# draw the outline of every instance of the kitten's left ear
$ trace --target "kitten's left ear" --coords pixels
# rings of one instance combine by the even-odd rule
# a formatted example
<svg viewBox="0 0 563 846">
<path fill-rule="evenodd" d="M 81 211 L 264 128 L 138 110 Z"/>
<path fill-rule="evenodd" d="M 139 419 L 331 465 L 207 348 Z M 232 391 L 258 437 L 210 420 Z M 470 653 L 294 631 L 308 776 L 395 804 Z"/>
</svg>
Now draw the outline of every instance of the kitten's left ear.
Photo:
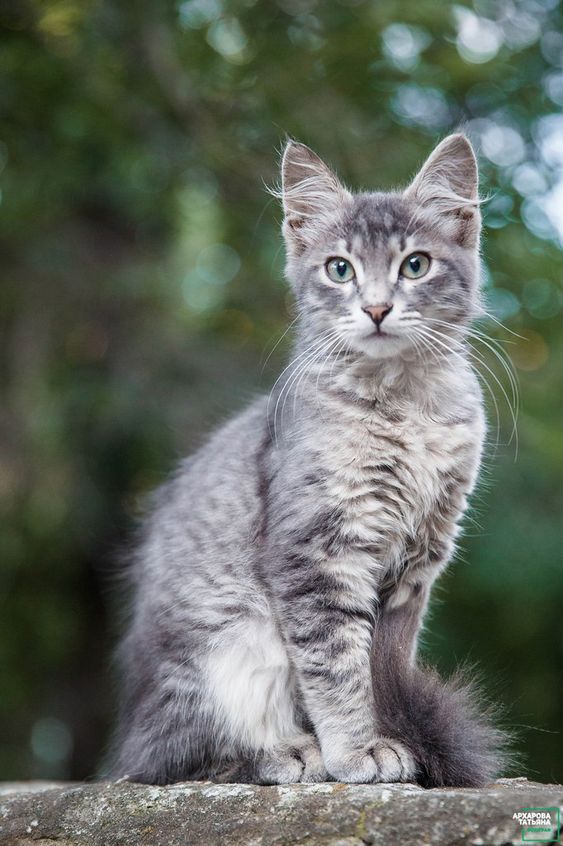
<svg viewBox="0 0 563 846">
<path fill-rule="evenodd" d="M 478 244 L 481 220 L 479 209 L 478 182 L 478 170 L 476 158 L 469 140 L 462 134 L 453 134 L 444 139 L 435 149 L 405 193 L 419 204 L 434 209 L 444 222 L 451 224 L 453 237 L 464 247 L 473 247 Z"/>
<path fill-rule="evenodd" d="M 282 182 L 282 196 L 284 213 L 284 235 L 289 246 L 299 251 L 307 242 L 309 236 L 313 234 L 315 223 L 334 213 L 350 195 L 327 165 L 306 145 L 290 140 L 287 144 L 283 155 L 281 168 Z"/>
</svg>

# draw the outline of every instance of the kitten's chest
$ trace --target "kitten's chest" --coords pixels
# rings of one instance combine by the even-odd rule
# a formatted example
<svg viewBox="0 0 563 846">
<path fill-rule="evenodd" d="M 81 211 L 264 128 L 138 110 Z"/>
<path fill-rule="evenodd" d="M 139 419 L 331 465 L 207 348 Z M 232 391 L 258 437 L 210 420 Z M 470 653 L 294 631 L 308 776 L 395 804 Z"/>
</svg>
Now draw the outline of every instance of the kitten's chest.
<svg viewBox="0 0 563 846">
<path fill-rule="evenodd" d="M 373 415 L 359 420 L 347 420 L 344 425 L 336 427 L 323 444 L 327 494 L 341 518 L 344 534 L 353 545 L 365 548 L 394 560 L 402 557 L 406 546 L 415 542 L 417 538 L 435 533 L 443 523 L 454 524 L 465 507 L 467 494 L 472 490 L 478 467 L 483 428 L 478 419 L 439 421 L 417 415 L 408 420 L 390 420 Z"/>
</svg>

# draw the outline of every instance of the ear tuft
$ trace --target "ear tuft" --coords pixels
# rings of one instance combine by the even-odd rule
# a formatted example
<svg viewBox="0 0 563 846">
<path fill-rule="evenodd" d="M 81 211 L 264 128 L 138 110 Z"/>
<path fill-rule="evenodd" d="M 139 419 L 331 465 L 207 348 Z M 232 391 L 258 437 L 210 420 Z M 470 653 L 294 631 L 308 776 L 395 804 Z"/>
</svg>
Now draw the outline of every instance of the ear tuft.
<svg viewBox="0 0 563 846">
<path fill-rule="evenodd" d="M 437 146 L 405 193 L 423 206 L 432 206 L 439 215 L 449 215 L 457 219 L 458 227 L 457 240 L 464 246 L 473 246 L 477 244 L 480 228 L 478 185 L 478 166 L 472 146 L 465 135 L 459 133 L 448 136 Z"/>
<path fill-rule="evenodd" d="M 286 145 L 281 163 L 282 185 L 281 194 L 285 216 L 284 229 L 289 238 L 294 233 L 296 238 L 301 238 L 300 230 L 308 223 L 334 213 L 350 195 L 327 165 L 307 145 L 291 140 Z"/>
</svg>

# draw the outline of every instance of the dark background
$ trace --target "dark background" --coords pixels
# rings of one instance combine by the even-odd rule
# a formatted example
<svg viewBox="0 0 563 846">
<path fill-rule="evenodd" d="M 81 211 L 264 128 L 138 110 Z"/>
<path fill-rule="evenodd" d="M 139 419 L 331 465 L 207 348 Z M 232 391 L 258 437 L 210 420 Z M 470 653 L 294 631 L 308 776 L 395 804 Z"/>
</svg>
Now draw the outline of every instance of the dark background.
<svg viewBox="0 0 563 846">
<path fill-rule="evenodd" d="M 407 181 L 440 137 L 462 124 L 479 150 L 485 196 L 484 275 L 489 311 L 518 335 L 486 319 L 480 329 L 504 341 L 520 381 L 519 449 L 512 438 L 509 406 L 488 367 L 511 397 L 504 370 L 483 344 L 474 342 L 499 407 L 499 427 L 490 401 L 491 445 L 457 562 L 440 583 L 426 637 L 426 653 L 446 671 L 468 657 L 482 668 L 488 692 L 506 707 L 524 762 L 517 771 L 542 780 L 563 780 L 561 737 L 563 699 L 561 427 L 563 174 L 563 37 L 557 0 L 475 0 L 474 5 L 451 5 L 440 0 L 316 2 L 312 0 L 188 0 L 182 3 L 119 0 L 23 0 L 0 5 L 0 154 L 2 279 L 0 289 L 0 778 L 87 777 L 96 772 L 114 709 L 110 662 L 120 603 L 116 551 L 125 540 L 142 498 L 213 427 L 274 381 L 287 356 L 289 336 L 265 359 L 291 317 L 291 301 L 283 281 L 279 207 L 263 188 L 276 182 L 278 155 L 286 133 L 312 145 L 351 185 L 388 188 Z"/>
</svg>

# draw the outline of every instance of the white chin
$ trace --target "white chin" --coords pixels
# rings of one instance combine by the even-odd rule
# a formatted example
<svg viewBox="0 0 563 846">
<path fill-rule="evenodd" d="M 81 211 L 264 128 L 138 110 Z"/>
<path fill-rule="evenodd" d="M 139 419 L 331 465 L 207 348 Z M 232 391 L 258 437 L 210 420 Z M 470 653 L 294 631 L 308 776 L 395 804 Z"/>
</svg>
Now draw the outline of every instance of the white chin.
<svg viewBox="0 0 563 846">
<path fill-rule="evenodd" d="M 373 359 L 382 359 L 396 356 L 405 350 L 407 345 L 404 338 L 390 335 L 378 335 L 374 333 L 373 335 L 365 336 L 355 339 L 353 345 L 358 351 Z"/>
</svg>

